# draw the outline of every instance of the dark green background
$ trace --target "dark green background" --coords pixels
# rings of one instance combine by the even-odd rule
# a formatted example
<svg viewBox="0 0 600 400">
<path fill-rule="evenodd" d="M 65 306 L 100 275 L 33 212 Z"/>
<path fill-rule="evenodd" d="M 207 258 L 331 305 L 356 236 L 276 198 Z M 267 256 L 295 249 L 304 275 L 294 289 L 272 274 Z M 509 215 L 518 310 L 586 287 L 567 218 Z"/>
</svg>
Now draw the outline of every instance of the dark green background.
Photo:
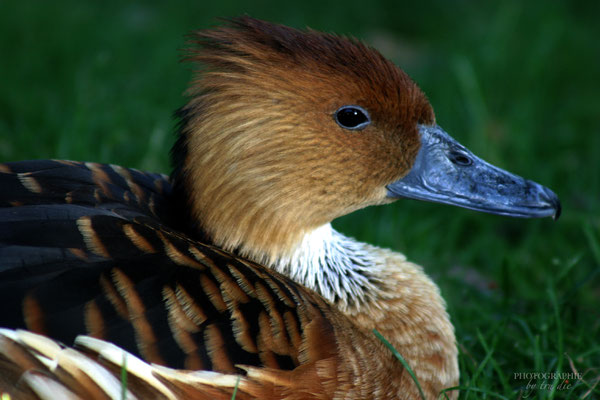
<svg viewBox="0 0 600 400">
<path fill-rule="evenodd" d="M 529 381 L 515 378 L 514 373 L 576 371 L 586 374 L 568 390 L 534 390 L 538 398 L 579 398 L 600 374 L 600 121 L 600 2 L 534 1 L 430 1 L 426 2 L 374 1 L 306 1 L 289 4 L 282 2 L 201 2 L 180 1 L 135 3 L 111 1 L 0 1 L 0 161 L 39 158 L 63 158 L 111 163 L 169 173 L 167 152 L 174 138 L 172 112 L 185 102 L 181 95 L 190 76 L 189 66 L 178 63 L 186 32 L 218 24 L 216 17 L 246 14 L 284 24 L 352 35 L 373 45 L 407 71 L 428 94 L 441 126 L 480 156 L 497 165 L 553 188 L 564 202 L 561 220 L 516 220 L 438 205 L 405 200 L 390 206 L 366 209 L 335 222 L 337 228 L 362 240 L 401 251 L 420 264 L 440 285 L 456 328 L 461 356 L 461 385 L 488 393 L 470 393 L 470 398 L 515 398 Z M 537 380 L 536 385 L 561 382 Z"/>
</svg>

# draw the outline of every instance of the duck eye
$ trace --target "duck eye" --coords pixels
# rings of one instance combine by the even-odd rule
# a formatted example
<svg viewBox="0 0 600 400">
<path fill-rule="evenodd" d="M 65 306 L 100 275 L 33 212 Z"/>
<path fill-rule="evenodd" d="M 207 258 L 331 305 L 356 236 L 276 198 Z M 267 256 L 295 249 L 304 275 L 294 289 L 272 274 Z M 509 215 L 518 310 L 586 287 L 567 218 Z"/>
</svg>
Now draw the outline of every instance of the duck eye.
<svg viewBox="0 0 600 400">
<path fill-rule="evenodd" d="M 351 105 L 353 106 L 342 106 L 335 112 L 334 117 L 336 122 L 343 128 L 351 130 L 360 130 L 366 127 L 371 121 L 368 112 L 360 106 Z"/>
</svg>

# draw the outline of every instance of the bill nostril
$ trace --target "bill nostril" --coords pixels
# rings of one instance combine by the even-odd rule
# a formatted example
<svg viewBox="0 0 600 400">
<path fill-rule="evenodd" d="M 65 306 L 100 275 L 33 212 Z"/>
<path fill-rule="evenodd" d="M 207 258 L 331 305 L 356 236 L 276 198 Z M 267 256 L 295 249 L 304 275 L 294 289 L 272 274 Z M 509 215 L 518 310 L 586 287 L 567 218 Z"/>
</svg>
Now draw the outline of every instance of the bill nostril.
<svg viewBox="0 0 600 400">
<path fill-rule="evenodd" d="M 453 163 L 460 166 L 468 166 L 472 165 L 473 161 L 469 156 L 462 152 L 456 151 L 451 151 L 448 155 L 449 160 Z"/>
</svg>

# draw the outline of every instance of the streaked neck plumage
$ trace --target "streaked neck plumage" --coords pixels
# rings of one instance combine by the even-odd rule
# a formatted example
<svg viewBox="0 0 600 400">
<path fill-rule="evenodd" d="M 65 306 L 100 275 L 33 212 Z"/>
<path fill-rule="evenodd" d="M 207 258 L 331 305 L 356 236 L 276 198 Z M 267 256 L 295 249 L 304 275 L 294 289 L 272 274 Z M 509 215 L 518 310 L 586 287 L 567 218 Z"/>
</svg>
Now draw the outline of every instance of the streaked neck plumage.
<svg viewBox="0 0 600 400">
<path fill-rule="evenodd" d="M 402 254 L 367 244 L 348 237 L 334 230 L 329 223 L 307 233 L 291 255 L 282 257 L 271 267 L 321 295 L 352 320 L 356 327 L 370 336 L 375 328 L 404 356 L 412 366 L 417 367 L 416 376 L 423 382 L 434 387 L 447 387 L 458 381 L 457 353 L 453 328 L 445 308 L 445 304 L 435 283 L 426 275 L 421 267 L 409 261 Z"/>
<path fill-rule="evenodd" d="M 277 260 L 272 266 L 275 270 L 288 276 L 302 285 L 314 290 L 330 302 L 335 304 L 342 310 L 347 311 L 371 301 L 381 292 L 380 288 L 381 262 L 371 251 L 373 247 L 345 236 L 338 232 L 328 223 L 306 234 L 294 252 Z"/>
</svg>

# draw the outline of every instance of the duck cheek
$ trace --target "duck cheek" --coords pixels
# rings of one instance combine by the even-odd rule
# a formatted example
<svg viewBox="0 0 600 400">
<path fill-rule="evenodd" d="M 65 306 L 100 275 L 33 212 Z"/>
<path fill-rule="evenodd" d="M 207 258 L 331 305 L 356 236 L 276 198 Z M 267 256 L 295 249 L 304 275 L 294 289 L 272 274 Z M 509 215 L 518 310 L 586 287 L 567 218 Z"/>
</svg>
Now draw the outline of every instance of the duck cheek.
<svg viewBox="0 0 600 400">
<path fill-rule="evenodd" d="M 369 191 L 369 193 L 362 200 L 362 205 L 360 208 L 373 205 L 379 205 L 388 204 L 394 201 L 396 199 L 391 199 L 388 195 L 388 191 L 385 185 L 381 185 Z"/>
<path fill-rule="evenodd" d="M 362 187 L 359 193 L 353 193 L 354 200 L 346 209 L 343 215 L 348 214 L 352 212 L 369 206 L 378 205 L 388 204 L 394 201 L 396 199 L 391 199 L 388 195 L 388 191 L 384 185 L 371 188 Z"/>
</svg>

